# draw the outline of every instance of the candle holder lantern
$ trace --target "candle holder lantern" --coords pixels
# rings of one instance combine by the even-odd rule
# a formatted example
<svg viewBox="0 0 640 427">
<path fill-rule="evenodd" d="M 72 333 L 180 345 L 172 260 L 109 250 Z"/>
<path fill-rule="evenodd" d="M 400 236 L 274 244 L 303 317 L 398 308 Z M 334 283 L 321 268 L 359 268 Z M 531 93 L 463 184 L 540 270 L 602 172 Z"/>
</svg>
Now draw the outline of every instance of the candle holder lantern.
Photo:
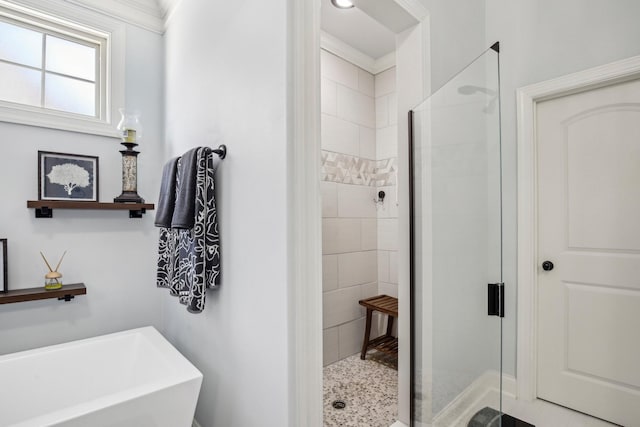
<svg viewBox="0 0 640 427">
<path fill-rule="evenodd" d="M 142 137 L 142 126 L 140 122 L 140 113 L 137 111 L 128 111 L 121 108 L 119 110 L 122 117 L 117 127 L 120 132 L 122 141 L 121 144 L 126 148 L 120 151 L 122 158 L 122 194 L 113 200 L 117 203 L 144 203 L 144 199 L 139 196 L 137 192 L 137 156 L 141 153 L 134 148 L 138 146 L 138 142 Z"/>
</svg>

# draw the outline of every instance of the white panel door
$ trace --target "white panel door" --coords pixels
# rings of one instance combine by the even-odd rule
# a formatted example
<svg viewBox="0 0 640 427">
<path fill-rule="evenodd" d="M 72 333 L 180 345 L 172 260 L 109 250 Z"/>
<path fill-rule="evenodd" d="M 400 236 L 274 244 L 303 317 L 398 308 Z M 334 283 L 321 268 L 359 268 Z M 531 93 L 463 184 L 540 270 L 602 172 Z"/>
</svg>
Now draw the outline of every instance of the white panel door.
<svg viewBox="0 0 640 427">
<path fill-rule="evenodd" d="M 538 194 L 538 371 L 537 383 L 538 397 L 628 427 L 640 426 L 640 79 L 599 88 L 538 103 L 536 115 Z M 548 260 L 554 264 L 553 269 L 543 270 L 542 263 Z"/>
</svg>

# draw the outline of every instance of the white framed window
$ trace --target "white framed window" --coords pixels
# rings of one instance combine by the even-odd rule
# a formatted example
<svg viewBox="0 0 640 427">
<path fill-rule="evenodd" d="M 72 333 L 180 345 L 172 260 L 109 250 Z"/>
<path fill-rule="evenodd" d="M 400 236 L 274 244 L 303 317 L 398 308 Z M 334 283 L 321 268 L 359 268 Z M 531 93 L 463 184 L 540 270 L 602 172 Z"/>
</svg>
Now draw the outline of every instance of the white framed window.
<svg viewBox="0 0 640 427">
<path fill-rule="evenodd" d="M 32 0 L 16 2 L 0 0 L 0 121 L 17 123 L 110 136 L 116 136 L 114 121 L 116 108 L 123 105 L 124 96 L 124 30 L 122 24 L 108 17 L 86 10 L 70 7 L 61 2 Z"/>
</svg>

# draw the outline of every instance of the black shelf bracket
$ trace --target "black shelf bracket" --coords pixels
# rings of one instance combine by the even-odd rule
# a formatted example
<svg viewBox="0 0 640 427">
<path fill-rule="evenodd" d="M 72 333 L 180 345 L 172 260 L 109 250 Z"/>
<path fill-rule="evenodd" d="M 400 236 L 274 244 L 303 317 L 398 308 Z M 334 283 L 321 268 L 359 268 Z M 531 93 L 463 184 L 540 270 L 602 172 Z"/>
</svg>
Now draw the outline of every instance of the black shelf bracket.
<svg viewBox="0 0 640 427">
<path fill-rule="evenodd" d="M 58 300 L 68 302 L 75 298 L 74 295 L 71 295 L 67 294 L 62 297 L 58 297 Z"/>
<path fill-rule="evenodd" d="M 35 217 L 38 218 L 52 218 L 53 216 L 53 211 L 50 207 L 42 206 L 44 207 L 36 208 L 35 211 Z"/>
<path fill-rule="evenodd" d="M 129 210 L 129 218 L 142 218 L 145 213 L 146 213 L 146 209 L 144 208 L 136 210 Z"/>
</svg>

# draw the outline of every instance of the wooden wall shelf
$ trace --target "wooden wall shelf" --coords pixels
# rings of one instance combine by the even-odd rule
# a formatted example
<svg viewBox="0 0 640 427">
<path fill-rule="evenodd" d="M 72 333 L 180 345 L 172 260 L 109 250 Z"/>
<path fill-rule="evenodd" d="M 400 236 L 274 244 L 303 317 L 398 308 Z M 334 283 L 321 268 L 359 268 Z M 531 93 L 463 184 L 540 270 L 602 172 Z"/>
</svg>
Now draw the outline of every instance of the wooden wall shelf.
<svg viewBox="0 0 640 427">
<path fill-rule="evenodd" d="M 5 304 L 21 302 L 56 298 L 59 300 L 69 301 L 74 298 L 75 295 L 82 295 L 86 294 L 86 286 L 82 283 L 63 285 L 62 289 L 52 290 L 45 290 L 44 286 L 33 288 L 10 290 L 5 293 L 0 292 L 0 304 Z"/>
<path fill-rule="evenodd" d="M 155 208 L 154 204 L 134 203 L 114 203 L 94 202 L 72 201 L 59 201 L 40 200 L 36 201 L 27 201 L 27 208 L 35 208 L 35 218 L 53 218 L 53 209 L 76 209 L 99 210 L 129 210 L 129 218 L 141 218 L 145 214 L 147 209 L 152 210 Z"/>
</svg>

